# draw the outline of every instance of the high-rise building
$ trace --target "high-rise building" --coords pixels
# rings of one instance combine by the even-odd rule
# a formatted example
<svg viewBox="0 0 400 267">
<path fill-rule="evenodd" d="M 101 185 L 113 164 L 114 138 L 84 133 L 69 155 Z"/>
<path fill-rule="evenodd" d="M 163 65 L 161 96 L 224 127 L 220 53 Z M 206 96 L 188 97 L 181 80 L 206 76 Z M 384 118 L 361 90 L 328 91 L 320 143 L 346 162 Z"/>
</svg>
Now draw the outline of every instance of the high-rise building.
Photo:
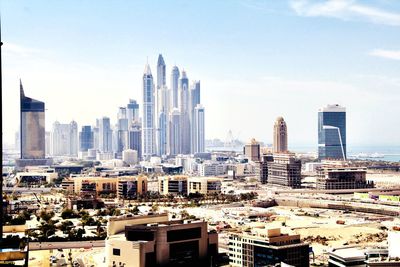
<svg viewBox="0 0 400 267">
<path fill-rule="evenodd" d="M 21 159 L 45 159 L 45 103 L 25 96 L 22 84 L 20 80 L 20 116 L 21 122 L 20 126 L 21 140 Z"/>
<path fill-rule="evenodd" d="M 187 77 L 186 73 L 183 69 L 182 75 L 179 81 L 179 107 L 181 122 L 181 135 L 180 139 L 181 143 L 181 154 L 191 154 L 191 144 L 190 140 L 191 136 L 190 122 L 189 89 L 189 81 Z"/>
<path fill-rule="evenodd" d="M 287 127 L 286 123 L 283 118 L 284 117 L 278 117 L 274 125 L 274 129 L 273 152 L 276 153 L 284 153 L 288 151 L 288 142 Z"/>
<path fill-rule="evenodd" d="M 333 159 L 346 160 L 346 108 L 337 104 L 332 105 L 328 105 L 320 109 L 318 113 L 318 155 L 319 159 Z"/>
<path fill-rule="evenodd" d="M 194 115 L 192 131 L 192 153 L 206 152 L 205 151 L 205 120 L 204 107 L 200 104 L 199 104 L 195 107 L 194 111 Z"/>
<path fill-rule="evenodd" d="M 244 150 L 243 153 L 245 157 L 251 161 L 256 162 L 258 162 L 260 159 L 260 144 L 253 138 L 252 138 L 249 143 L 244 146 Z"/>
<path fill-rule="evenodd" d="M 94 134 L 92 130 L 91 126 L 82 126 L 82 129 L 80 133 L 79 134 L 79 151 L 84 152 L 85 152 L 94 147 Z"/>
<path fill-rule="evenodd" d="M 156 151 L 157 155 L 161 156 L 167 154 L 167 146 L 168 126 L 168 122 L 169 102 L 169 91 L 166 85 L 166 66 L 163 58 L 160 53 L 157 64 L 157 78 L 156 101 L 156 116 L 155 120 L 156 128 Z"/>
<path fill-rule="evenodd" d="M 200 81 L 193 81 L 193 82 L 189 90 L 189 108 L 190 116 L 189 116 L 191 128 L 191 153 L 195 153 L 199 151 L 196 150 L 196 145 L 195 141 L 196 135 L 196 131 L 195 127 L 196 127 L 194 120 L 195 120 L 195 109 L 200 103 Z M 204 113 L 204 108 L 203 111 Z"/>
<path fill-rule="evenodd" d="M 99 126 L 99 150 L 102 152 L 112 152 L 112 131 L 110 123 L 110 119 L 108 117 L 104 117 L 98 120 Z"/>
<path fill-rule="evenodd" d="M 130 128 L 134 121 L 139 121 L 139 105 L 136 100 L 130 99 L 128 104 L 127 105 L 126 114 L 127 112 L 128 125 L 128 129 Z"/>
<path fill-rule="evenodd" d="M 116 153 L 121 154 L 123 150 L 125 150 L 129 148 L 129 136 L 128 131 L 129 123 L 127 115 L 127 108 L 123 107 L 120 107 L 119 110 L 117 118 L 118 119 L 117 124 L 116 130 L 117 146 Z"/>
<path fill-rule="evenodd" d="M 179 108 L 178 103 L 178 96 L 179 80 L 180 74 L 179 70 L 177 66 L 173 66 L 171 74 L 171 89 L 170 87 L 171 93 L 170 95 L 171 99 L 171 104 L 170 108 L 172 109 L 175 108 Z"/>
<path fill-rule="evenodd" d="M 161 89 L 162 87 L 166 86 L 166 65 L 162 55 L 160 53 L 159 55 L 157 65 L 157 89 Z"/>
<path fill-rule="evenodd" d="M 76 122 L 74 121 L 68 124 L 62 124 L 57 121 L 53 123 L 51 135 L 51 141 L 50 146 L 51 144 L 50 154 L 53 156 L 78 156 L 78 127 Z"/>
<path fill-rule="evenodd" d="M 181 125 L 180 113 L 178 109 L 174 108 L 171 112 L 169 118 L 169 139 L 168 150 L 169 148 L 168 154 L 171 155 L 176 155 L 181 153 L 180 131 L 181 129 L 180 125 Z"/>
<path fill-rule="evenodd" d="M 142 145 L 142 156 L 144 159 L 148 159 L 155 154 L 155 124 L 154 126 L 155 115 L 154 117 L 155 112 L 154 89 L 153 78 L 149 64 L 147 64 L 144 71 L 143 80 L 143 110 Z"/>
<path fill-rule="evenodd" d="M 142 153 L 142 134 L 141 123 L 137 121 L 131 125 L 131 126 L 129 130 L 129 148 L 133 150 L 136 150 L 138 155 L 138 159 L 141 159 Z"/>
</svg>

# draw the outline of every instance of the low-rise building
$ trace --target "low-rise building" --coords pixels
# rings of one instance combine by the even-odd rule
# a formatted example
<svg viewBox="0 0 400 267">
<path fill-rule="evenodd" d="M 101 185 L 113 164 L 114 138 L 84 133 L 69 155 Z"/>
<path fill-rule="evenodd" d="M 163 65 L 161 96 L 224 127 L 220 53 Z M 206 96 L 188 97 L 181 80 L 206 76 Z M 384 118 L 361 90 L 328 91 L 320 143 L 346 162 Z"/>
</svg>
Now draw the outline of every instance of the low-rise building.
<svg viewBox="0 0 400 267">
<path fill-rule="evenodd" d="M 227 165 L 223 163 L 208 161 L 198 165 L 198 168 L 197 166 L 199 176 L 217 176 L 226 174 L 227 170 Z"/>
<path fill-rule="evenodd" d="M 301 187 L 301 161 L 295 157 L 295 153 L 278 153 L 273 155 L 273 161 L 267 162 L 268 174 L 268 184 L 272 184 L 292 187 L 293 188 L 297 188 Z"/>
<path fill-rule="evenodd" d="M 188 176 L 184 175 L 175 175 L 173 176 L 162 176 L 158 177 L 158 183 L 159 193 L 162 195 L 166 195 L 170 194 L 177 195 L 187 195 L 188 191 Z"/>
<path fill-rule="evenodd" d="M 192 177 L 188 178 L 188 194 L 193 193 L 198 193 L 206 195 L 208 194 L 219 193 L 221 192 L 222 179 L 221 178 L 213 177 Z"/>
<path fill-rule="evenodd" d="M 229 256 L 230 266 L 238 267 L 241 266 L 275 266 L 275 264 L 284 263 L 293 266 L 309 266 L 309 244 L 301 242 L 300 235 L 294 235 L 282 234 L 280 228 L 268 229 L 261 229 L 253 228 L 251 233 L 232 233 L 229 237 Z"/>
<path fill-rule="evenodd" d="M 338 189 L 351 189 L 370 188 L 374 187 L 373 181 L 367 181 L 366 178 L 367 169 L 358 167 L 348 167 L 344 166 L 342 167 L 323 167 L 318 170 L 318 175 L 316 183 L 316 188 L 321 190 Z"/>
<path fill-rule="evenodd" d="M 189 221 L 175 220 L 171 221 L 165 220 L 166 214 L 142 216 L 127 218 L 123 233 L 109 235 L 106 241 L 106 260 L 107 266 L 128 266 L 135 267 L 158 266 L 209 266 L 211 261 L 211 256 L 215 258 L 218 253 L 218 234 L 215 232 L 208 232 L 207 226 L 207 222 L 201 221 Z"/>
</svg>

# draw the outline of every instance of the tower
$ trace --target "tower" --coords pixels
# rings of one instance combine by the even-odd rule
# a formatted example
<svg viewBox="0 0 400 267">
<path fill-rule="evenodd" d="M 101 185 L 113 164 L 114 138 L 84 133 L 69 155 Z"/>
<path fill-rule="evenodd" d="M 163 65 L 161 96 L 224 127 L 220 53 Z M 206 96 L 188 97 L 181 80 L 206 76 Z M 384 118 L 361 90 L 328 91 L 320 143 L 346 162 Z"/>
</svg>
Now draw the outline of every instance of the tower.
<svg viewBox="0 0 400 267">
<path fill-rule="evenodd" d="M 154 121 L 155 117 L 154 115 L 155 111 L 154 90 L 153 78 L 149 64 L 146 64 L 143 76 L 143 121 L 142 134 L 143 132 L 142 139 L 142 156 L 146 159 L 150 158 L 151 156 L 155 154 L 155 134 Z"/>
<path fill-rule="evenodd" d="M 112 131 L 110 123 L 110 119 L 108 117 L 104 117 L 100 119 L 99 120 L 99 150 L 102 152 L 112 152 Z"/>
<path fill-rule="evenodd" d="M 276 153 L 284 153 L 288 151 L 288 144 L 287 127 L 286 123 L 283 118 L 284 117 L 278 117 L 275 122 L 274 127 L 273 152 Z"/>
<path fill-rule="evenodd" d="M 190 123 L 189 100 L 189 82 L 185 71 L 183 69 L 182 75 L 179 81 L 179 107 L 181 122 L 181 133 L 180 131 L 181 137 L 180 139 L 181 143 L 181 154 L 190 154 L 191 146 L 190 140 L 191 136 L 190 130 Z"/>
<path fill-rule="evenodd" d="M 333 159 L 346 160 L 346 108 L 337 104 L 333 105 L 328 105 L 325 107 L 319 109 L 318 116 L 318 155 L 319 159 Z"/>
<path fill-rule="evenodd" d="M 176 108 L 178 108 L 178 91 L 180 74 L 179 70 L 177 66 L 173 66 L 171 74 L 171 89 L 170 87 L 171 95 L 170 93 L 171 101 L 171 109 Z"/>
<path fill-rule="evenodd" d="M 193 125 L 192 130 L 193 128 L 192 139 L 193 148 L 192 153 L 206 152 L 205 151 L 205 120 L 204 107 L 199 104 L 195 107 L 194 112 Z"/>
<path fill-rule="evenodd" d="M 197 105 L 200 104 L 200 81 L 193 81 L 193 82 L 189 90 L 189 114 L 191 137 L 191 151 L 192 153 L 199 152 L 198 149 L 196 142 L 195 143 L 197 131 L 195 119 L 195 114 Z M 203 109 L 202 113 L 203 111 L 204 113 L 204 107 Z M 204 116 L 203 119 L 204 121 Z"/>
<path fill-rule="evenodd" d="M 20 116 L 21 122 L 20 126 L 21 140 L 21 159 L 45 159 L 45 103 L 25 96 L 23 86 L 20 79 Z"/>
</svg>

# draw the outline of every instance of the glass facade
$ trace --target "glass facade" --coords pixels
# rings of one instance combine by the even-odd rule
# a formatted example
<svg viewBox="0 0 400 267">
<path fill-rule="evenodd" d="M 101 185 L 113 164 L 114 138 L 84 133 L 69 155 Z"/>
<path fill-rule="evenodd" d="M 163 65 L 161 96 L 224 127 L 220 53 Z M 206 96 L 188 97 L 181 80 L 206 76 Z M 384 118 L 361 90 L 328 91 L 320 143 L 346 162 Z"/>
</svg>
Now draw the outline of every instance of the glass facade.
<svg viewBox="0 0 400 267">
<path fill-rule="evenodd" d="M 80 151 L 87 151 L 88 149 L 92 149 L 94 146 L 94 134 L 91 128 L 91 126 L 84 126 L 83 125 L 82 130 L 79 134 L 79 138 L 80 146 L 79 144 Z"/>
<path fill-rule="evenodd" d="M 21 138 L 21 159 L 45 159 L 45 103 L 25 96 L 22 85 L 21 83 L 20 88 L 20 114 L 21 124 L 20 128 Z"/>
<path fill-rule="evenodd" d="M 343 108 L 340 109 L 344 111 L 320 111 L 318 115 L 318 153 L 319 159 L 346 159 L 346 113 Z"/>
</svg>

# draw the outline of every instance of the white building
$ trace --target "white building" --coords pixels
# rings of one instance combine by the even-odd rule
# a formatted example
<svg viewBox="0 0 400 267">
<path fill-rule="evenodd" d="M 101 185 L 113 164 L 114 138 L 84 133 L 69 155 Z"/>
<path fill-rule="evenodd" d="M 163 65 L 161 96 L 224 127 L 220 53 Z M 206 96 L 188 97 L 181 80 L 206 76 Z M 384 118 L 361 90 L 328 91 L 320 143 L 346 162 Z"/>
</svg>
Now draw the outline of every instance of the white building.
<svg viewBox="0 0 400 267">
<path fill-rule="evenodd" d="M 53 129 L 52 127 L 50 146 L 51 144 L 50 154 L 53 156 L 78 156 L 78 127 L 76 122 L 74 121 L 68 124 L 62 124 L 57 121 L 53 123 Z"/>
<path fill-rule="evenodd" d="M 136 150 L 129 149 L 122 151 L 122 159 L 126 164 L 133 165 L 138 163 L 138 154 Z"/>
<path fill-rule="evenodd" d="M 147 64 L 144 71 L 143 80 L 143 115 L 142 138 L 142 157 L 145 159 L 151 158 L 150 157 L 155 154 L 155 127 L 154 123 L 155 115 L 154 117 L 155 111 L 154 88 L 153 79 L 149 64 Z"/>
<path fill-rule="evenodd" d="M 205 150 L 205 122 L 204 107 L 199 104 L 195 107 L 194 111 L 193 130 L 192 137 L 193 151 L 191 152 L 195 153 L 204 152 Z"/>
<path fill-rule="evenodd" d="M 203 163 L 198 165 L 198 170 L 199 176 L 217 176 L 226 174 L 227 170 L 227 165 L 225 164 L 220 163 L 216 162 L 205 162 Z"/>
</svg>

